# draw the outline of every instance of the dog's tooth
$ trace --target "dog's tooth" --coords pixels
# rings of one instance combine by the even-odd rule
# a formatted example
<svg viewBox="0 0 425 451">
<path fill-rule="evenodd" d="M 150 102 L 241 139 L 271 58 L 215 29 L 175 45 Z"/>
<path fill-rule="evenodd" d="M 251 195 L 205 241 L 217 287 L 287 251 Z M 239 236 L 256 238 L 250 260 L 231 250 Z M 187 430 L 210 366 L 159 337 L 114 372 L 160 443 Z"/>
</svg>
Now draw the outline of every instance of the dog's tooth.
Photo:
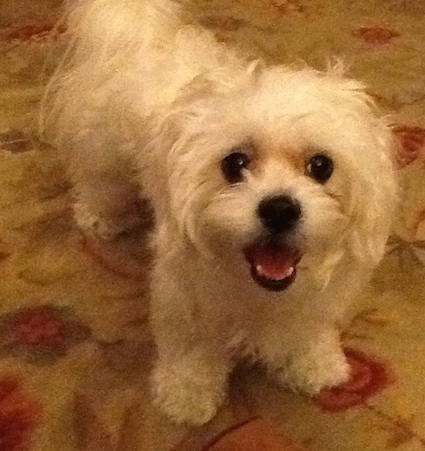
<svg viewBox="0 0 425 451">
<path fill-rule="evenodd" d="M 288 277 L 292 275 L 294 273 L 295 269 L 294 267 L 290 267 L 287 273 L 286 277 Z"/>
<path fill-rule="evenodd" d="M 284 277 L 280 278 L 273 278 L 268 276 L 263 267 L 261 264 L 257 264 L 255 267 L 257 273 L 261 276 L 267 277 L 268 278 L 272 280 L 280 281 L 285 279 L 289 277 L 294 273 L 295 269 L 294 267 L 290 267 Z"/>
</svg>

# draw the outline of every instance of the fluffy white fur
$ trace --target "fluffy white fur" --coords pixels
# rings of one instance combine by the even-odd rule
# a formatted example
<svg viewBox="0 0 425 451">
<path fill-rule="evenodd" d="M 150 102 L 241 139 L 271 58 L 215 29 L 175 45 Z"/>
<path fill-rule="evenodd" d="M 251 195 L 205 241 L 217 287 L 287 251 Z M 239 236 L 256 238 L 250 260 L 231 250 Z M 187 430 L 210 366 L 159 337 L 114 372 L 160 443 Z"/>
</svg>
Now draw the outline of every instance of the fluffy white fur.
<svg viewBox="0 0 425 451">
<path fill-rule="evenodd" d="M 149 196 L 155 209 L 156 223 L 153 240 L 157 254 L 151 281 L 151 321 L 158 352 L 153 378 L 153 392 L 158 403 L 174 421 L 201 424 L 210 420 L 225 399 L 228 375 L 238 357 L 249 356 L 263 362 L 279 383 L 310 394 L 346 381 L 350 374 L 336 326 L 347 305 L 358 293 L 383 255 L 396 191 L 390 156 L 391 136 L 385 120 L 380 118 L 361 84 L 343 76 L 338 68 L 323 73 L 307 68 L 296 70 L 280 66 L 270 68 L 260 61 L 249 61 L 215 40 L 211 33 L 194 24 L 185 24 L 179 20 L 181 4 L 172 0 L 73 0 L 69 20 L 72 43 L 62 64 L 50 85 L 44 105 L 44 127 L 65 161 L 74 187 L 76 219 L 82 229 L 109 237 L 138 222 L 134 204 L 137 196 Z M 299 201 L 303 215 L 292 232 L 280 238 L 301 250 L 303 254 L 295 281 L 283 291 L 269 291 L 254 282 L 243 250 L 266 233 L 257 213 L 258 205 L 266 196 L 286 194 Z M 220 162 L 233 149 L 248 149 L 255 164 L 243 171 L 243 180 L 230 184 L 223 175 Z M 326 183 L 319 183 L 306 173 L 309 158 L 318 151 L 332 157 L 335 171 Z"/>
</svg>

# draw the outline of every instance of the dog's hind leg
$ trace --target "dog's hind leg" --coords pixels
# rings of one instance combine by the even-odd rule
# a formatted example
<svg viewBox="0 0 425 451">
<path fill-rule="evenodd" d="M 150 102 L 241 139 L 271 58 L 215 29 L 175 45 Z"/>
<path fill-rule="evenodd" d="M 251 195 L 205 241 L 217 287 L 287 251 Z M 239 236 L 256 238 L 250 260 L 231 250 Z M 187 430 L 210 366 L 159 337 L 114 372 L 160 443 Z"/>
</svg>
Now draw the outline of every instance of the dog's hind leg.
<svg viewBox="0 0 425 451">
<path fill-rule="evenodd" d="M 111 239 L 121 233 L 131 229 L 144 220 L 140 205 L 139 188 L 133 179 L 130 165 L 117 157 L 112 161 L 105 161 L 105 156 L 102 161 L 92 165 L 90 161 L 93 155 L 85 159 L 82 155 L 82 160 L 73 160 L 73 166 L 71 166 L 70 177 L 73 184 L 74 206 L 74 216 L 79 227 L 86 233 L 93 234 L 105 239 Z"/>
</svg>

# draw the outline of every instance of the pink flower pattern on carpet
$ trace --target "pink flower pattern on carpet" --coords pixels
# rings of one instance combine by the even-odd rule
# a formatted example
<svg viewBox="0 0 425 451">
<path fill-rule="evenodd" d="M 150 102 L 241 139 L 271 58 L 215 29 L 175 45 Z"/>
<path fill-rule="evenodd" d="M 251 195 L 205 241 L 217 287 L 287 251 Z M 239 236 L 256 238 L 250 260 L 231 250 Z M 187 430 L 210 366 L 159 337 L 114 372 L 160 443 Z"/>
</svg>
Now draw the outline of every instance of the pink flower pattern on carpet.
<svg viewBox="0 0 425 451">
<path fill-rule="evenodd" d="M 101 329 L 114 328 L 119 310 L 109 309 L 110 303 L 128 295 L 131 285 L 132 300 L 140 285 L 146 285 L 146 262 L 120 246 L 85 237 L 80 239 L 71 220 L 34 237 L 27 231 L 41 209 L 54 218 L 59 216 L 54 199 L 40 196 L 27 172 L 28 167 L 35 167 L 40 144 L 31 129 L 37 105 L 35 92 L 39 87 L 40 69 L 54 43 L 62 44 L 67 38 L 66 27 L 54 25 L 62 15 L 47 9 L 60 3 L 54 0 L 9 0 L 0 5 L 0 48 L 3 116 L 0 133 L 1 217 L 0 264 L 2 291 L 0 322 L 0 362 L 15 369 L 17 375 L 0 374 L 0 451 L 31 451 L 40 431 L 52 435 L 51 448 L 56 450 L 58 439 L 66 439 L 79 428 L 67 418 L 69 405 L 60 411 L 55 407 L 92 383 L 96 386 L 92 399 L 80 403 L 77 418 L 83 426 L 85 440 L 78 442 L 80 448 L 113 450 L 116 443 L 124 443 L 121 449 L 148 449 L 137 445 L 137 436 L 146 426 L 163 440 L 168 431 L 148 409 L 140 411 L 140 405 L 151 400 L 137 395 L 137 402 L 123 409 L 124 415 L 112 425 L 102 415 L 105 409 L 97 396 L 115 390 L 126 398 L 127 392 L 122 384 L 127 376 L 127 369 L 134 366 L 135 347 L 133 342 L 121 339 L 119 349 L 112 357 L 102 347 L 93 362 L 93 377 L 85 375 L 85 363 L 79 360 L 80 344 L 91 343 L 96 350 L 101 340 L 89 321 L 95 314 L 106 320 Z M 221 38 L 249 44 L 267 56 L 269 62 L 304 61 L 322 69 L 327 58 L 337 55 L 352 64 L 350 72 L 371 87 L 372 94 L 396 113 L 394 133 L 400 144 L 396 157 L 403 176 L 424 178 L 423 157 L 425 142 L 425 121 L 423 44 L 425 33 L 423 26 L 409 27 L 410 21 L 420 21 L 425 9 L 418 0 L 340 2 L 336 0 L 267 0 L 263 2 L 248 0 L 197 0 L 195 9 L 201 23 L 210 28 Z M 387 307 L 380 304 L 369 321 L 362 321 L 344 338 L 349 345 L 361 349 L 376 349 L 377 358 L 357 349 L 347 349 L 347 357 L 353 369 L 352 379 L 346 384 L 323 392 L 312 401 L 300 396 L 278 392 L 283 399 L 274 406 L 262 404 L 261 409 L 272 409 L 278 428 L 301 412 L 304 420 L 298 440 L 317 449 L 340 449 L 341 443 L 332 442 L 333 436 L 344 434 L 348 441 L 342 449 L 352 449 L 351 439 L 358 437 L 375 449 L 425 449 L 423 403 L 419 402 L 424 366 L 420 359 L 412 358 L 408 372 L 398 352 L 421 349 L 424 309 L 419 301 L 412 309 L 404 302 L 393 326 L 378 316 Z M 34 255 L 47 248 L 53 277 L 23 279 L 16 276 L 23 269 L 43 271 L 48 265 L 38 267 Z M 48 379 L 52 399 L 39 401 L 22 382 L 28 370 L 40 400 Z M 419 198 L 421 184 L 411 183 L 412 189 L 418 197 L 418 221 L 424 219 L 424 200 Z M 4 193 L 18 189 L 27 184 L 26 196 L 9 199 Z M 54 270 L 55 257 L 59 257 L 69 271 L 59 275 Z M 28 296 L 27 308 L 17 307 L 15 292 Z M 19 3 L 22 11 L 12 19 L 5 19 L 1 14 L 16 8 Z M 384 338 L 397 341 L 396 350 L 381 348 Z M 317 426 L 322 419 L 338 433 L 322 433 L 323 425 Z M 404 273 L 411 272 L 411 260 L 403 253 Z M 208 424 L 209 434 L 219 433 L 217 423 Z M 78 285 L 84 297 L 74 299 L 74 288 Z M 199 431 L 190 431 L 188 439 L 191 443 Z M 57 431 L 57 413 L 61 419 L 62 431 Z M 109 379 L 111 367 L 120 369 Z M 56 384 L 64 386 L 64 392 L 56 391 Z M 252 416 L 259 415 L 254 402 Z M 94 306 L 98 296 L 104 304 Z M 315 421 L 307 421 L 312 410 Z M 47 6 L 39 12 L 36 4 Z M 101 360 L 101 368 L 96 367 L 97 359 Z M 387 361 L 377 356 L 385 353 Z M 350 422 L 354 414 L 358 421 Z M 75 372 L 78 384 L 72 379 Z M 423 240 L 415 243 L 423 247 Z"/>
<path fill-rule="evenodd" d="M 29 42 L 40 42 L 49 39 L 55 39 L 66 32 L 66 28 L 62 25 L 57 26 L 51 23 L 34 22 L 32 23 L 17 25 L 1 30 L 0 39 L 7 43 L 16 44 L 21 44 Z"/>
<path fill-rule="evenodd" d="M 41 404 L 23 388 L 22 382 L 16 377 L 9 375 L 0 375 L 0 451 L 30 451 L 31 447 L 31 439 L 33 434 L 41 419 Z"/>
<path fill-rule="evenodd" d="M 78 320 L 71 308 L 63 307 L 58 307 L 51 305 L 43 305 L 41 306 L 13 311 L 0 317 L 0 356 L 7 357 L 19 357 L 31 363 L 38 364 L 46 364 L 66 355 L 72 347 L 88 339 L 91 335 L 90 329 Z"/>
<path fill-rule="evenodd" d="M 96 263 L 105 270 L 110 273 L 126 279 L 139 280 L 143 280 L 146 276 L 146 264 L 128 253 L 124 252 L 112 243 L 98 239 L 83 236 L 81 240 L 81 249 L 92 261 Z"/>
<path fill-rule="evenodd" d="M 395 38 L 399 37 L 400 33 L 397 31 L 386 27 L 378 26 L 373 26 L 371 27 L 361 27 L 353 30 L 353 35 L 360 38 L 367 44 L 375 46 L 381 46 L 389 43 Z"/>
<path fill-rule="evenodd" d="M 384 390 L 387 386 L 393 382 L 393 376 L 387 366 L 374 357 L 371 357 L 360 351 L 352 349 L 346 349 L 345 352 L 352 371 L 350 380 L 346 383 L 328 390 L 325 390 L 315 397 L 315 401 L 323 410 L 331 412 L 340 412 L 356 406 L 360 406 L 364 404 L 373 396 Z"/>
<path fill-rule="evenodd" d="M 400 168 L 403 168 L 409 165 L 423 155 L 425 148 L 425 129 L 421 127 L 415 126 L 400 125 L 394 128 L 395 135 L 399 142 L 398 151 L 396 157 L 397 162 Z"/>
</svg>

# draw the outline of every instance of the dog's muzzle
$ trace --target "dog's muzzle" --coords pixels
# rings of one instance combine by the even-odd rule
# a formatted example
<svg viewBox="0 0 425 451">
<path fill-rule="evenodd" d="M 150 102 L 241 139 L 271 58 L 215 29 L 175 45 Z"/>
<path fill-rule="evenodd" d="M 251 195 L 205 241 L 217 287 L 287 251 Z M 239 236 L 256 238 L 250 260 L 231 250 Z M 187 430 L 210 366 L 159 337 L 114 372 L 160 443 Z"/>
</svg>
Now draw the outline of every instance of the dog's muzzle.
<svg viewBox="0 0 425 451">
<path fill-rule="evenodd" d="M 250 265 L 252 279 L 262 287 L 274 291 L 281 291 L 285 289 L 295 281 L 297 270 L 297 265 L 301 259 L 302 255 L 301 251 L 297 248 L 288 244 L 284 237 L 295 228 L 301 217 L 301 207 L 298 201 L 290 196 L 278 196 L 268 197 L 261 201 L 258 207 L 257 214 L 267 232 L 267 238 L 259 240 L 247 247 L 244 251 L 245 258 Z"/>
</svg>

